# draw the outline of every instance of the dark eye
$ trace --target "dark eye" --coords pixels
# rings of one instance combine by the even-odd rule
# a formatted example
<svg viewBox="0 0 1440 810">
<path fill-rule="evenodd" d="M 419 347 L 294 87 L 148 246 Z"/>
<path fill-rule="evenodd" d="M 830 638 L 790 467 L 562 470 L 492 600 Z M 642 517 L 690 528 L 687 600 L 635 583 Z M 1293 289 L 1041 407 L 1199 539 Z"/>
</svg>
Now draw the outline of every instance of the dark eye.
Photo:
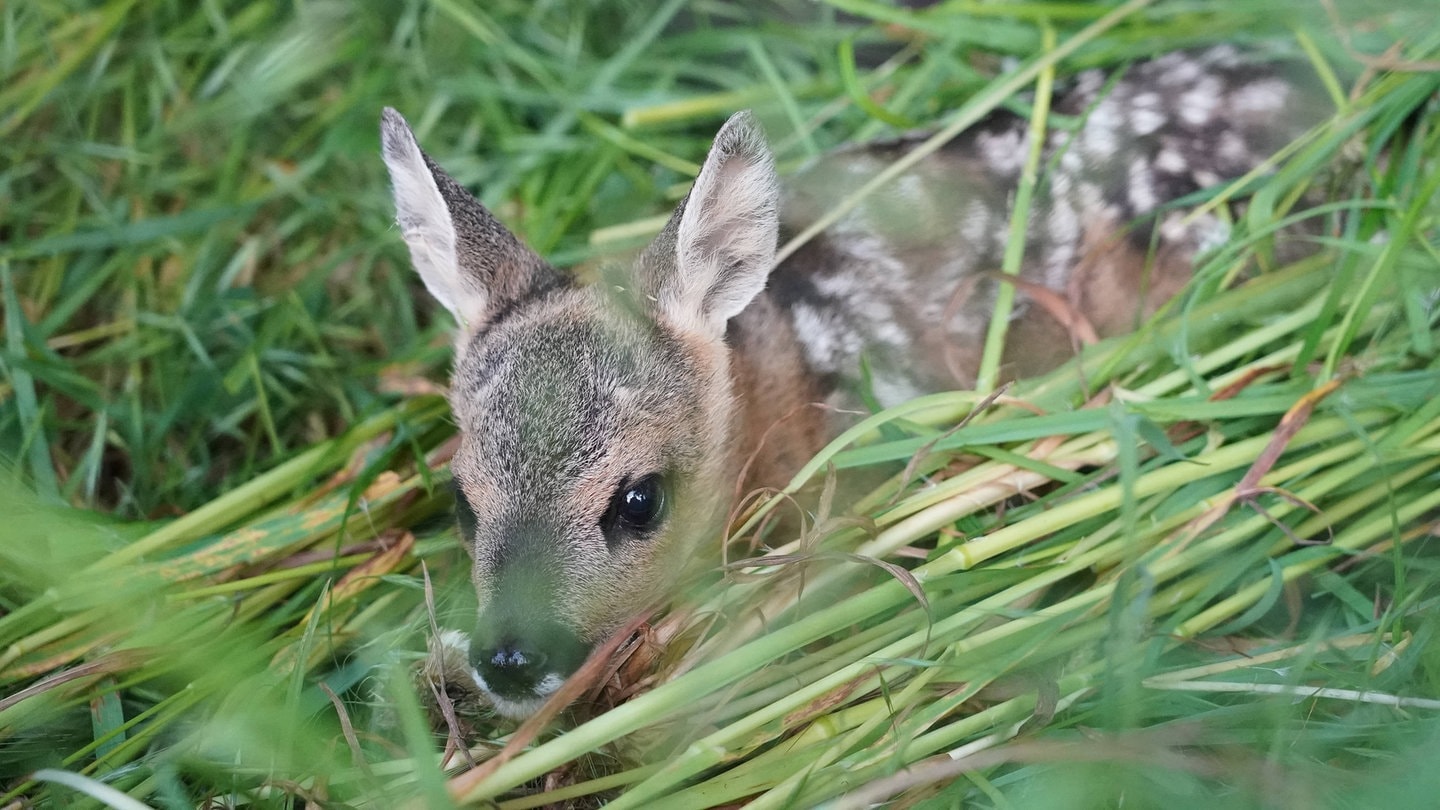
<svg viewBox="0 0 1440 810">
<path fill-rule="evenodd" d="M 634 533 L 645 533 L 656 527 L 663 516 L 665 501 L 665 491 L 663 475 L 651 473 L 635 482 L 622 484 L 615 492 L 605 515 L 602 519 L 602 526 L 609 535 L 613 529 L 621 529 Z"/>
</svg>

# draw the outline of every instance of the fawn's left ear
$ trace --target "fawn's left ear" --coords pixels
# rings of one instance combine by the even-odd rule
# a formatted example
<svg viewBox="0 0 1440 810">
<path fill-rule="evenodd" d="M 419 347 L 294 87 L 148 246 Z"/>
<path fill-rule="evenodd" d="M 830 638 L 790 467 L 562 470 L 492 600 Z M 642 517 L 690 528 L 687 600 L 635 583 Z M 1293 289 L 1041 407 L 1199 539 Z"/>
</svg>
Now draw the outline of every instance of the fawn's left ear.
<svg viewBox="0 0 1440 810">
<path fill-rule="evenodd" d="M 723 335 L 728 320 L 741 312 L 763 288 L 774 261 L 778 228 L 779 188 L 772 157 L 759 127 L 749 112 L 739 112 L 723 125 L 689 194 L 641 260 L 642 283 L 657 302 L 658 315 L 677 326 L 712 337 Z"/>
</svg>

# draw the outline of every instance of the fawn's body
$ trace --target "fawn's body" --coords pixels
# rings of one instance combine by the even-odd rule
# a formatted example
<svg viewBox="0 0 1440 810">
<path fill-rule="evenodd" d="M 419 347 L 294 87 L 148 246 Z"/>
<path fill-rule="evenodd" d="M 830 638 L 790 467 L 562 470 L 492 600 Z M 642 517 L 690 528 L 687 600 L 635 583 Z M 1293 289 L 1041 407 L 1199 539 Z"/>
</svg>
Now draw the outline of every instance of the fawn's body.
<svg viewBox="0 0 1440 810">
<path fill-rule="evenodd" d="M 504 715 L 523 716 L 556 689 L 598 641 L 639 610 L 659 600 L 694 559 L 697 541 L 720 531 L 742 462 L 760 447 L 745 485 L 780 484 L 831 435 L 830 419 L 808 402 L 850 404 L 864 359 L 872 370 L 873 393 L 884 403 L 972 383 L 996 291 L 1013 196 L 1027 149 L 1025 121 L 998 115 L 925 159 L 770 272 L 778 233 L 801 228 L 912 146 L 905 140 L 836 152 L 788 182 L 782 196 L 763 138 L 747 115 L 736 115 L 722 129 L 690 194 L 631 271 L 588 286 L 575 285 L 528 250 L 420 151 L 402 118 L 387 110 L 381 131 L 402 229 L 424 283 L 461 323 L 450 401 L 463 436 L 453 464 L 463 536 L 472 555 L 481 613 L 469 652 L 477 681 Z M 1317 119 L 1310 92 L 1224 47 L 1140 63 L 1111 85 L 1089 73 L 1055 107 L 1080 126 L 1051 132 L 1022 274 L 1026 282 L 1053 290 L 1102 334 L 1128 330 L 1186 282 L 1195 253 L 1225 235 L 1220 219 L 1159 210 L 1173 199 L 1246 173 Z M 1071 352 L 1071 332 L 1021 291 L 1008 346 L 1012 373 L 1051 368 Z"/>
</svg>

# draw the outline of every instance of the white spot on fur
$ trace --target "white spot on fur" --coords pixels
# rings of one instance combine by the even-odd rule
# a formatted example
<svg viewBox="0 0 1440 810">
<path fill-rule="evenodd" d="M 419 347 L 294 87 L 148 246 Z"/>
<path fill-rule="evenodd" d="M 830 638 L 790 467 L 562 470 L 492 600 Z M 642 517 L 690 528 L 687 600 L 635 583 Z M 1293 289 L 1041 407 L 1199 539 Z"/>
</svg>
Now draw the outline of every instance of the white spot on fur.
<svg viewBox="0 0 1440 810">
<path fill-rule="evenodd" d="M 1240 52 L 1233 44 L 1225 43 L 1213 47 L 1205 51 L 1202 58 L 1210 65 L 1222 68 L 1236 67 L 1239 63 Z"/>
<path fill-rule="evenodd" d="M 866 302 L 870 304 L 863 309 L 873 311 L 865 314 L 877 314 L 879 319 L 872 321 L 874 342 L 895 347 L 902 350 L 908 347 L 910 343 L 910 337 L 902 325 L 895 320 L 895 313 L 887 307 L 874 305 L 879 302 Z M 878 314 L 874 310 L 882 310 Z"/>
<path fill-rule="evenodd" d="M 1078 207 L 1092 215 L 1102 211 L 1107 217 L 1113 213 L 1105 203 L 1103 190 L 1098 184 L 1091 182 L 1082 182 L 1079 186 L 1077 197 Z"/>
<path fill-rule="evenodd" d="M 1062 245 L 1072 243 L 1078 240 L 1080 233 L 1079 217 L 1077 212 L 1068 204 L 1061 202 L 1053 206 L 1048 213 L 1047 228 L 1047 234 L 1056 245 Z"/>
<path fill-rule="evenodd" d="M 898 178 L 890 184 L 889 193 L 898 198 L 914 205 L 924 205 L 927 201 L 925 184 L 921 177 L 913 173 L 907 173 Z"/>
<path fill-rule="evenodd" d="M 1168 66 L 1160 81 L 1163 85 L 1177 87 L 1189 85 L 1198 79 L 1202 71 L 1202 66 L 1195 61 L 1185 58 L 1180 53 L 1169 54 L 1174 57 L 1173 66 Z"/>
<path fill-rule="evenodd" d="M 993 236 L 996 214 L 987 204 L 977 198 L 971 201 L 966 207 L 960 219 L 960 233 L 964 240 L 971 245 L 978 247 L 987 243 Z"/>
<path fill-rule="evenodd" d="M 1018 173 L 1023 166 L 1026 155 L 1025 140 L 1017 130 L 1009 130 L 1000 133 L 980 132 L 976 141 L 986 165 L 995 171 L 1009 174 Z"/>
<path fill-rule="evenodd" d="M 1099 70 L 1091 69 L 1083 72 L 1077 77 L 1075 88 L 1077 93 L 1084 96 L 1093 96 L 1103 85 L 1105 81 L 1105 74 Z"/>
<path fill-rule="evenodd" d="M 1074 260 L 1075 248 L 1081 234 L 1079 213 L 1066 202 L 1060 201 L 1048 212 L 1047 227 L 1047 235 L 1050 241 L 1050 251 L 1045 255 L 1043 283 L 1047 286 L 1057 287 L 1062 286 Z"/>
<path fill-rule="evenodd" d="M 848 282 L 848 298 L 869 298 L 877 287 L 888 290 L 904 290 L 907 266 L 896 254 L 893 248 L 880 236 L 867 234 L 846 240 L 849 252 L 863 264 L 863 274 L 838 272 L 817 280 L 817 284 L 825 285 L 840 282 Z"/>
<path fill-rule="evenodd" d="M 809 363 L 817 369 L 825 373 L 837 373 L 843 366 L 842 358 L 847 354 L 846 344 L 851 344 L 858 351 L 858 338 L 852 334 L 843 335 L 836 329 L 836 325 L 831 323 L 807 303 L 797 303 L 792 310 L 792 321 L 798 339 Z"/>
<path fill-rule="evenodd" d="M 1170 148 L 1164 148 L 1157 154 L 1154 163 L 1156 168 L 1171 174 L 1179 174 L 1185 171 L 1187 167 L 1186 159 L 1178 152 Z"/>
<path fill-rule="evenodd" d="M 1185 215 L 1179 212 L 1171 212 L 1164 217 L 1159 228 L 1160 235 L 1166 242 L 1181 243 L 1188 241 L 1189 229 L 1185 222 Z"/>
<path fill-rule="evenodd" d="M 1080 144 L 1083 150 L 1091 156 L 1103 159 L 1109 159 L 1118 151 L 1119 145 L 1117 130 L 1120 122 L 1113 104 L 1108 100 L 1095 107 L 1081 133 Z"/>
<path fill-rule="evenodd" d="M 1051 179 L 1051 184 L 1052 196 L 1056 198 L 1064 198 L 1069 196 L 1073 188 L 1073 183 L 1072 179 L 1068 174 L 1061 172 L 1056 172 Z"/>
<path fill-rule="evenodd" d="M 1153 175 L 1148 161 L 1143 158 L 1138 158 L 1131 162 L 1128 174 L 1127 191 L 1130 204 L 1137 213 L 1144 213 L 1154 209 L 1158 202 Z"/>
<path fill-rule="evenodd" d="M 1229 107 L 1232 111 L 1246 113 L 1272 112 L 1282 107 L 1288 94 L 1288 86 L 1278 78 L 1269 78 L 1247 84 L 1232 94 Z"/>
<path fill-rule="evenodd" d="M 1179 100 L 1179 116 L 1184 122 L 1193 126 L 1200 126 L 1213 119 L 1220 101 L 1221 87 L 1218 78 L 1214 76 L 1205 76 L 1188 91 L 1182 94 Z"/>
<path fill-rule="evenodd" d="M 886 408 L 901 404 L 916 398 L 926 392 L 917 387 L 912 381 L 902 375 L 877 371 L 871 378 L 871 392 L 882 407 Z"/>
<path fill-rule="evenodd" d="M 843 366 L 857 363 L 861 344 L 890 346 L 903 352 L 909 346 L 910 338 L 891 302 L 913 300 L 917 297 L 910 289 L 908 268 L 884 239 L 874 236 L 846 240 L 846 249 L 854 261 L 813 279 L 817 291 L 833 303 L 835 314 L 823 319 L 835 339 L 828 341 L 842 351 L 832 359 Z M 866 333 L 862 342 L 860 332 Z"/>
<path fill-rule="evenodd" d="M 850 273 L 837 272 L 825 275 L 818 275 L 812 279 L 817 290 L 827 297 L 835 298 L 847 304 L 861 300 L 869 293 L 869 288 L 874 280 L 870 278 L 862 278 Z"/>
<path fill-rule="evenodd" d="M 1218 217 L 1206 216 L 1195 224 L 1197 235 L 1197 246 L 1200 252 L 1208 252 L 1219 248 L 1228 243 L 1231 237 L 1232 229 L 1230 225 Z"/>
<path fill-rule="evenodd" d="M 1149 135 L 1161 128 L 1166 123 L 1166 117 L 1160 112 L 1150 109 L 1136 109 L 1131 118 L 1131 124 L 1136 134 L 1143 136 Z"/>
<path fill-rule="evenodd" d="M 1217 154 L 1229 164 L 1249 163 L 1249 152 L 1245 143 L 1239 135 L 1231 130 L 1226 130 L 1221 135 L 1217 144 Z"/>
</svg>

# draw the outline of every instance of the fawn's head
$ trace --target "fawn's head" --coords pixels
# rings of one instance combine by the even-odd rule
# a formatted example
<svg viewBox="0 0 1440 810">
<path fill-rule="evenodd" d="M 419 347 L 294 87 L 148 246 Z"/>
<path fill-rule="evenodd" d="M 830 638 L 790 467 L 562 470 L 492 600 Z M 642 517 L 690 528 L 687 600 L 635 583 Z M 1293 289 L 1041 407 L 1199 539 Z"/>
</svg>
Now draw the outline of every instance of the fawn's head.
<svg viewBox="0 0 1440 810">
<path fill-rule="evenodd" d="M 463 543 L 473 558 L 473 579 L 481 606 L 469 654 L 477 679 L 504 715 L 530 714 L 581 663 L 593 646 L 634 614 L 658 601 L 687 567 L 697 540 L 718 527 L 733 484 L 732 422 L 735 409 L 725 339 L 726 324 L 763 288 L 774 258 L 778 194 L 772 159 L 748 113 L 736 114 L 722 128 L 694 186 L 661 233 L 630 267 L 592 285 L 576 285 L 525 246 L 421 150 L 402 116 L 386 108 L 381 125 L 383 155 L 391 177 L 400 229 L 425 286 L 458 322 L 450 403 L 462 437 L 452 464 Z"/>
</svg>

